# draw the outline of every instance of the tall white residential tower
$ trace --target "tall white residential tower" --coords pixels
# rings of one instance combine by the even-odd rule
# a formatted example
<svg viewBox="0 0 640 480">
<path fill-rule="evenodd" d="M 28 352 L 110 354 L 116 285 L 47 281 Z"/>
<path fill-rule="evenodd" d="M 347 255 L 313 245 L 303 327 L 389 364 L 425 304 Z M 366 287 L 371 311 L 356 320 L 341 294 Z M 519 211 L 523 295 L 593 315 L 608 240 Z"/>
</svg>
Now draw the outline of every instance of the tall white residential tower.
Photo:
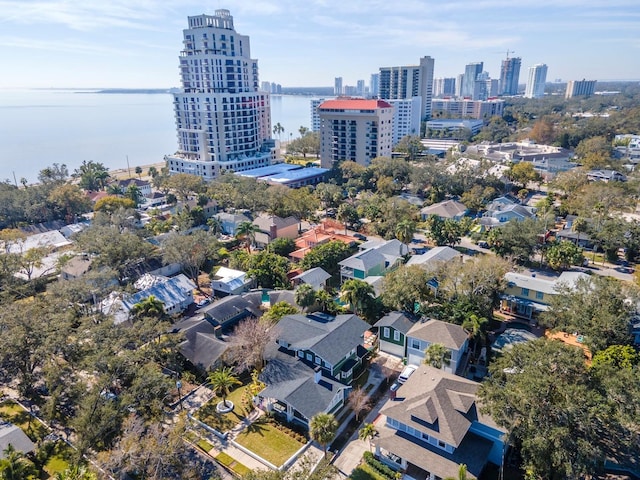
<svg viewBox="0 0 640 480">
<path fill-rule="evenodd" d="M 182 92 L 174 94 L 174 109 L 177 129 L 178 151 L 165 157 L 171 173 L 191 173 L 210 181 L 226 170 L 240 171 L 271 164 L 277 154 L 275 143 L 271 138 L 270 101 L 269 93 L 259 89 L 257 60 L 251 58 L 249 37 L 236 32 L 233 25 L 233 18 L 228 10 L 220 9 L 215 11 L 215 15 L 201 15 L 188 17 L 188 28 L 183 31 L 184 45 L 179 58 Z"/>
<path fill-rule="evenodd" d="M 380 89 L 379 98 L 384 100 L 401 99 L 409 99 L 415 97 L 422 97 L 421 110 L 422 119 L 431 117 L 431 103 L 433 96 L 434 66 L 434 59 L 428 56 L 420 58 L 420 64 L 412 66 L 386 67 L 380 68 Z"/>
<path fill-rule="evenodd" d="M 525 98 L 540 98 L 544 96 L 547 72 L 547 64 L 537 64 L 529 68 L 528 73 L 528 79 L 525 92 Z"/>
</svg>

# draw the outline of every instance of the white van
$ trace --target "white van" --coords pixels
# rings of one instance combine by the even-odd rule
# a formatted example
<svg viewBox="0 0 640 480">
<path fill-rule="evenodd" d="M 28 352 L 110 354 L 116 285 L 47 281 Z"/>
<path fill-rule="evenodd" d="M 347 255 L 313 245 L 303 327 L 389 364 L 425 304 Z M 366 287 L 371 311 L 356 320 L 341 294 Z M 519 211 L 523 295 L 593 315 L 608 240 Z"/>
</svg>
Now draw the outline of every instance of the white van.
<svg viewBox="0 0 640 480">
<path fill-rule="evenodd" d="M 411 365 L 407 365 L 403 370 L 400 375 L 397 381 L 401 384 L 405 383 L 407 380 L 413 373 L 417 368 L 416 366 Z"/>
</svg>

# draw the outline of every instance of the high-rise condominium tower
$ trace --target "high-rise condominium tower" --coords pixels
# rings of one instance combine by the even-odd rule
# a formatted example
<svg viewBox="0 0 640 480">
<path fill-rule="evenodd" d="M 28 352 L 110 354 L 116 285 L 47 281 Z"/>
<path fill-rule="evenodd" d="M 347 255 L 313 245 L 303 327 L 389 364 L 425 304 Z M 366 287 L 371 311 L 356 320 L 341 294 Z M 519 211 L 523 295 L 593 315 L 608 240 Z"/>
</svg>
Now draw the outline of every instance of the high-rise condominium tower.
<svg viewBox="0 0 640 480">
<path fill-rule="evenodd" d="M 434 59 L 428 56 L 420 58 L 420 65 L 414 66 L 384 67 L 380 68 L 380 89 L 379 98 L 387 100 L 396 99 L 407 99 L 419 96 L 422 97 L 421 111 L 422 118 L 430 118 L 431 114 L 431 103 L 433 95 Z"/>
<path fill-rule="evenodd" d="M 526 98 L 540 98 L 544 96 L 545 86 L 546 82 L 547 68 L 547 64 L 537 64 L 529 68 L 528 73 L 528 81 L 526 86 L 525 95 Z"/>
<path fill-rule="evenodd" d="M 520 69 L 521 63 L 521 58 L 517 57 L 512 58 L 508 58 L 502 61 L 500 78 L 499 95 L 517 95 Z"/>
<path fill-rule="evenodd" d="M 269 93 L 259 90 L 258 69 L 257 60 L 251 58 L 249 38 L 234 31 L 233 18 L 228 10 L 220 9 L 213 15 L 203 15 L 188 17 L 188 28 L 183 31 L 184 45 L 179 58 L 182 92 L 174 94 L 174 109 L 176 120 L 178 143 L 178 152 L 165 157 L 171 173 L 188 173 L 201 176 L 206 180 L 215 179 L 222 171 L 239 171 L 269 165 L 276 157 L 275 143 L 271 138 L 270 101 Z"/>
<path fill-rule="evenodd" d="M 568 81 L 566 91 L 565 98 L 571 98 L 577 96 L 585 96 L 587 97 L 593 95 L 595 90 L 596 80 L 586 80 L 584 79 L 580 81 L 576 81 L 572 80 Z"/>
<path fill-rule="evenodd" d="M 473 98 L 473 96 L 475 89 L 475 83 L 477 79 L 478 75 L 480 75 L 483 70 L 483 62 L 474 62 L 466 65 L 461 87 L 461 96 Z"/>
<path fill-rule="evenodd" d="M 334 95 L 339 96 L 343 94 L 343 78 L 341 77 L 335 77 L 334 82 Z"/>
<path fill-rule="evenodd" d="M 376 74 L 371 74 L 370 83 L 370 92 L 369 92 L 371 97 L 376 98 L 379 94 L 380 74 L 378 73 L 374 73 Z"/>
</svg>

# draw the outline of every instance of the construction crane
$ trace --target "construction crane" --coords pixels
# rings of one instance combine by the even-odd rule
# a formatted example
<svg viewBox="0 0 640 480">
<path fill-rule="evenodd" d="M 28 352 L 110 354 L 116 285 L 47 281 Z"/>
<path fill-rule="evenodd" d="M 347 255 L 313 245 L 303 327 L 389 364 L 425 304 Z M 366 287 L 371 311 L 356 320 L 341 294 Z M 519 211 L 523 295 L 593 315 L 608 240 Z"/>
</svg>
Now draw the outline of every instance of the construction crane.
<svg viewBox="0 0 640 480">
<path fill-rule="evenodd" d="M 509 54 L 511 53 L 515 53 L 515 51 L 512 51 L 507 49 L 506 54 L 506 58 L 509 59 Z"/>
</svg>

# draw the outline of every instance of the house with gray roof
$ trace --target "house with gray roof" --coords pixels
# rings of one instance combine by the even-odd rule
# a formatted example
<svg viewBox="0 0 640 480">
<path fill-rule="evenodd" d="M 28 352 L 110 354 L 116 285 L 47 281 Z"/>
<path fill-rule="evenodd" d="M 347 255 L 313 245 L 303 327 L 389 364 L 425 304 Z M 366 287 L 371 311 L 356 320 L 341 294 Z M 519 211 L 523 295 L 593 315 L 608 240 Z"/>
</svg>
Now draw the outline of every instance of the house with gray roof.
<svg viewBox="0 0 640 480">
<path fill-rule="evenodd" d="M 224 330 L 229 329 L 245 318 L 254 317 L 259 317 L 263 314 L 260 309 L 261 301 L 257 303 L 253 296 L 247 297 L 240 295 L 230 295 L 216 301 L 200 310 L 204 314 L 204 318 L 214 326 L 219 326 Z"/>
<path fill-rule="evenodd" d="M 222 212 L 215 215 L 214 214 L 214 218 L 218 219 L 221 225 L 221 229 L 224 234 L 228 235 L 235 236 L 238 226 L 242 223 L 251 221 L 248 217 L 242 214 L 235 214 Z"/>
<path fill-rule="evenodd" d="M 291 278 L 295 286 L 298 286 L 304 284 L 312 285 L 313 289 L 317 291 L 325 289 L 327 280 L 332 276 L 323 269 L 319 267 L 315 267 L 308 270 L 297 275 Z"/>
<path fill-rule="evenodd" d="M 185 310 L 194 303 L 193 296 L 193 291 L 196 287 L 194 283 L 183 274 L 167 279 L 163 279 L 159 282 L 132 295 L 126 296 L 122 299 L 122 303 L 125 310 L 129 312 L 133 307 L 137 303 L 147 299 L 152 295 L 163 303 L 165 312 L 170 315 L 180 313 Z"/>
<path fill-rule="evenodd" d="M 526 219 L 535 217 L 535 208 L 516 204 L 512 205 L 506 206 L 499 210 L 495 211 L 488 211 L 486 216 L 492 217 L 502 223 L 508 222 L 513 220 L 517 221 L 521 221 Z"/>
<path fill-rule="evenodd" d="M 464 255 L 452 248 L 447 246 L 438 246 L 440 247 L 435 247 L 420 255 L 413 255 L 407 262 L 406 266 L 414 265 L 418 265 L 430 271 L 435 269 L 441 265 L 453 261 L 462 262 Z"/>
<path fill-rule="evenodd" d="M 468 478 L 478 479 L 488 463 L 500 466 L 503 460 L 505 430 L 497 426 L 492 418 L 483 414 L 477 400 L 477 394 L 480 384 L 442 371 L 426 365 L 421 365 L 381 408 L 381 419 L 375 423 L 379 434 L 373 440 L 378 458 L 395 470 L 406 472 L 407 477 L 418 479 L 430 479 L 452 477 L 457 478 L 460 464 L 466 465 Z"/>
<path fill-rule="evenodd" d="M 213 370 L 220 365 L 229 346 L 221 337 L 221 326 L 215 326 L 206 319 L 199 319 L 189 318 L 178 323 L 173 326 L 172 333 L 182 333 L 186 339 L 178 345 L 179 352 L 195 366 L 202 370 L 208 371 Z"/>
<path fill-rule="evenodd" d="M 406 335 L 417 320 L 417 319 L 404 312 L 395 311 L 389 313 L 376 322 L 374 326 L 378 328 L 379 347 L 380 351 L 402 358 L 406 357 Z"/>
<path fill-rule="evenodd" d="M 420 209 L 420 214 L 423 221 L 425 221 L 429 216 L 434 215 L 442 219 L 448 219 L 459 220 L 465 216 L 468 212 L 468 208 L 462 203 L 456 200 L 450 199 Z"/>
<path fill-rule="evenodd" d="M 419 365 L 423 362 L 425 355 L 425 350 L 431 345 L 436 343 L 441 344 L 449 350 L 451 354 L 450 365 L 443 364 L 442 370 L 452 373 L 457 373 L 462 366 L 464 355 L 468 349 L 469 335 L 467 331 L 458 325 L 434 319 L 430 319 L 415 323 L 406 334 L 406 355 L 408 364 Z"/>
<path fill-rule="evenodd" d="M 251 278 L 247 276 L 246 272 L 232 269 L 222 266 L 213 274 L 213 278 L 211 282 L 211 289 L 218 295 L 238 295 L 248 290 L 253 282 Z"/>
<path fill-rule="evenodd" d="M 359 246 L 360 251 L 344 260 L 339 263 L 340 267 L 341 281 L 343 282 L 349 279 L 358 279 L 363 280 L 367 277 L 372 276 L 382 276 L 400 266 L 404 261 L 404 256 L 408 254 L 409 250 L 408 246 L 395 239 L 387 241 L 383 241 L 371 240 L 364 243 Z"/>
<path fill-rule="evenodd" d="M 5 458 L 4 452 L 11 444 L 16 451 L 26 454 L 35 451 L 36 446 L 35 445 L 24 432 L 21 428 L 11 423 L 0 420 L 0 461 Z"/>
</svg>

